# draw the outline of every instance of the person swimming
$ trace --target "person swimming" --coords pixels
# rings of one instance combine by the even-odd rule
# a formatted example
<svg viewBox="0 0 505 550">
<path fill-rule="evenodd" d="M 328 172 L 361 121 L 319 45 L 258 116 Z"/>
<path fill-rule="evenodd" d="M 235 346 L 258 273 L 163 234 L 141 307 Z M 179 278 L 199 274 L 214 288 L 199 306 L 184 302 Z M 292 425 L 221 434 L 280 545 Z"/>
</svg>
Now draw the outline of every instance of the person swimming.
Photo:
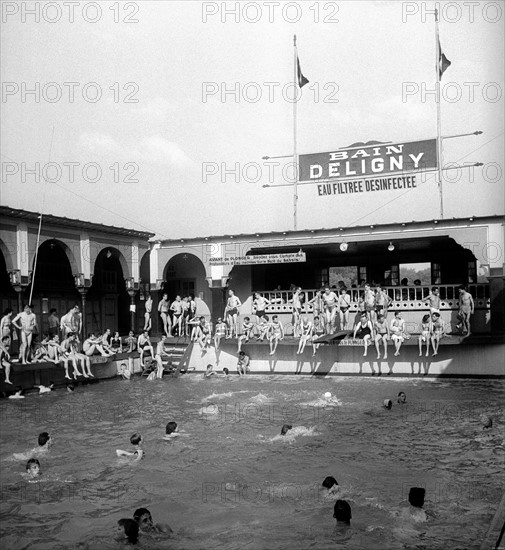
<svg viewBox="0 0 505 550">
<path fill-rule="evenodd" d="M 349 526 L 351 522 L 352 516 L 351 508 L 348 502 L 344 500 L 336 500 L 334 507 L 334 513 L 333 517 L 337 520 L 337 524 L 343 524 Z"/>
<path fill-rule="evenodd" d="M 117 521 L 117 530 L 115 536 L 116 540 L 120 540 L 127 539 L 129 543 L 134 544 L 138 542 L 139 529 L 139 525 L 133 519 L 127 518 L 123 518 Z"/>
<path fill-rule="evenodd" d="M 173 436 L 178 435 L 179 430 L 178 427 L 177 423 L 173 421 L 167 423 L 165 431 L 166 431 L 166 436 Z"/>
<path fill-rule="evenodd" d="M 385 399 L 383 403 L 384 408 L 388 409 L 386 410 L 391 410 L 393 403 L 391 399 Z"/>
<path fill-rule="evenodd" d="M 27 461 L 26 466 L 26 471 L 28 476 L 33 478 L 37 477 L 41 475 L 40 468 L 40 463 L 37 459 L 33 458 L 31 458 Z"/>
<path fill-rule="evenodd" d="M 166 524 L 162 524 L 154 523 L 150 511 L 146 508 L 139 508 L 134 512 L 133 517 L 134 521 L 138 524 L 140 531 L 147 533 L 172 533 L 173 531 L 170 526 Z"/>
<path fill-rule="evenodd" d="M 282 427 L 281 431 L 281 435 L 286 435 L 288 431 L 292 429 L 292 425 L 288 424 L 284 424 Z"/>
<path fill-rule="evenodd" d="M 39 394 L 41 394 L 51 392 L 54 386 L 54 382 L 50 382 L 48 386 L 42 385 L 37 385 L 33 387 L 39 388 Z"/>
<path fill-rule="evenodd" d="M 135 451 L 126 451 L 119 449 L 115 450 L 118 457 L 124 456 L 129 457 L 134 457 L 136 461 L 144 458 L 145 452 L 141 449 L 142 437 L 140 433 L 134 433 L 129 440 L 134 447 Z"/>
<path fill-rule="evenodd" d="M 207 367 L 207 369 L 203 376 L 204 379 L 209 378 L 214 375 L 216 374 L 213 369 L 213 365 L 212 364 L 208 364 Z"/>
<path fill-rule="evenodd" d="M 411 505 L 418 508 L 422 508 L 424 504 L 426 490 L 424 488 L 416 487 L 412 487 L 409 491 L 408 500 Z"/>
<path fill-rule="evenodd" d="M 403 404 L 406 403 L 406 394 L 402 391 L 401 390 L 398 394 L 398 398 L 397 401 L 399 404 Z"/>
<path fill-rule="evenodd" d="M 332 476 L 328 476 L 323 480 L 322 485 L 322 487 L 327 489 L 329 491 L 333 490 L 334 491 L 338 488 L 338 484 L 337 480 L 333 477 Z"/>
<path fill-rule="evenodd" d="M 52 445 L 53 441 L 51 437 L 48 432 L 43 432 L 38 435 L 38 443 L 39 447 L 44 447 L 42 448 L 48 449 Z"/>
<path fill-rule="evenodd" d="M 480 421 L 483 426 L 484 429 L 488 429 L 492 427 L 493 424 L 492 419 L 492 418 L 487 415 L 483 415 L 480 417 Z"/>
</svg>

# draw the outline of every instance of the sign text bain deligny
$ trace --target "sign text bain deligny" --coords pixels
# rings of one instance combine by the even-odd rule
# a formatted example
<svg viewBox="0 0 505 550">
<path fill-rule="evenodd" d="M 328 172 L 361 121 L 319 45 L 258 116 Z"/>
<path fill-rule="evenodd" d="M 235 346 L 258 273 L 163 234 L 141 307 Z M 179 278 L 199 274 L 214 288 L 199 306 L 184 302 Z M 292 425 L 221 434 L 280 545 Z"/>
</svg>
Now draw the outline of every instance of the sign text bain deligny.
<svg viewBox="0 0 505 550">
<path fill-rule="evenodd" d="M 377 176 L 388 175 L 401 176 L 402 174 L 437 169 L 437 154 L 436 139 L 391 144 L 376 144 L 337 150 L 332 152 L 300 155 L 300 181 L 318 181 L 351 179 L 360 181 L 341 182 L 318 187 L 318 195 L 350 193 L 383 190 L 416 186 L 415 176 L 383 178 Z"/>
</svg>

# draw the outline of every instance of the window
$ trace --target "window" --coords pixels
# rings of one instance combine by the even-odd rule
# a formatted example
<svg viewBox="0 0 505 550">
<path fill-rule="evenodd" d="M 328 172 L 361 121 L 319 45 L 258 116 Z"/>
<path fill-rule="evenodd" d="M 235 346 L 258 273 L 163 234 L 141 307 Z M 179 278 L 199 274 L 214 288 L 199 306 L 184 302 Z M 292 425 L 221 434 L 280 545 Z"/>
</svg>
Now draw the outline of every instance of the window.
<svg viewBox="0 0 505 550">
<path fill-rule="evenodd" d="M 339 287 L 339 281 L 343 281 L 346 287 L 350 289 L 353 284 L 356 285 L 358 284 L 358 266 L 344 266 L 342 267 L 332 267 L 328 269 L 329 277 L 326 281 L 326 283 L 329 283 L 330 287 L 334 286 Z"/>
<path fill-rule="evenodd" d="M 417 263 L 399 264 L 399 273 L 400 283 L 406 279 L 407 279 L 407 286 L 429 286 L 431 283 L 431 268 L 430 263 Z"/>
<path fill-rule="evenodd" d="M 329 269 L 327 268 L 321 268 L 316 274 L 315 288 L 321 288 L 327 284 L 328 284 L 329 280 Z"/>
<path fill-rule="evenodd" d="M 432 284 L 435 285 L 441 284 L 441 267 L 439 263 L 432 263 L 431 266 L 431 274 Z"/>
<path fill-rule="evenodd" d="M 477 282 L 477 273 L 476 262 L 474 261 L 469 261 L 468 264 L 467 279 L 468 283 L 473 283 Z"/>
</svg>

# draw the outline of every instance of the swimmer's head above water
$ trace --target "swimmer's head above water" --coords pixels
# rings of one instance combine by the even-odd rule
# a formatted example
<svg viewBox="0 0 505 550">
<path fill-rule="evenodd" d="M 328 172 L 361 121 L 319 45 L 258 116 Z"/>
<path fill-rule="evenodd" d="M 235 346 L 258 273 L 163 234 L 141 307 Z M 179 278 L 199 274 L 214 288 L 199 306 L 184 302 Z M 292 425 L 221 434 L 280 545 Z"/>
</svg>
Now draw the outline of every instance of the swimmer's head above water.
<svg viewBox="0 0 505 550">
<path fill-rule="evenodd" d="M 410 504 L 415 507 L 422 508 L 424 504 L 425 494 L 425 489 L 418 487 L 412 487 L 409 491 L 408 499 Z"/>
<path fill-rule="evenodd" d="M 45 444 L 48 448 L 52 443 L 53 442 L 48 432 L 43 432 L 39 434 L 38 438 L 38 442 L 39 446 L 45 446 Z"/>
<path fill-rule="evenodd" d="M 169 435 L 178 431 L 178 427 L 176 422 L 170 421 L 172 422 L 168 422 L 166 426 L 166 434 Z"/>
<path fill-rule="evenodd" d="M 406 394 L 402 391 L 401 390 L 398 394 L 398 397 L 397 402 L 400 404 L 404 404 L 406 401 Z"/>
<path fill-rule="evenodd" d="M 284 424 L 282 427 L 281 431 L 281 435 L 286 435 L 288 431 L 292 429 L 292 425 L 288 424 Z"/>
<path fill-rule="evenodd" d="M 150 531 L 154 529 L 154 523 L 150 511 L 146 508 L 140 508 L 134 511 L 133 518 L 138 525 L 141 530 L 146 531 Z"/>
<path fill-rule="evenodd" d="M 388 409 L 386 410 L 391 410 L 393 404 L 391 399 L 385 399 L 383 403 L 384 408 Z"/>
<path fill-rule="evenodd" d="M 334 507 L 334 518 L 339 522 L 345 523 L 350 526 L 350 521 L 352 518 L 351 508 L 348 502 L 344 500 L 336 500 Z"/>
<path fill-rule="evenodd" d="M 33 477 L 36 477 L 40 475 L 40 462 L 36 459 L 32 458 L 27 461 L 26 466 L 26 470 L 29 475 Z"/>
<path fill-rule="evenodd" d="M 323 481 L 322 483 L 322 487 L 328 490 L 334 489 L 338 487 L 338 483 L 336 479 L 335 478 L 331 476 L 327 476 Z"/>
<path fill-rule="evenodd" d="M 140 445 L 142 441 L 142 437 L 141 434 L 137 433 L 135 433 L 130 437 L 130 441 L 132 445 Z"/>
<path fill-rule="evenodd" d="M 225 367 L 224 369 L 223 367 L 223 374 L 228 375 L 229 373 L 229 369 Z"/>
<path fill-rule="evenodd" d="M 133 519 L 127 518 L 123 518 L 118 521 L 117 526 L 116 539 L 119 540 L 126 538 L 129 543 L 136 544 L 138 540 L 139 529 L 139 525 Z"/>
</svg>

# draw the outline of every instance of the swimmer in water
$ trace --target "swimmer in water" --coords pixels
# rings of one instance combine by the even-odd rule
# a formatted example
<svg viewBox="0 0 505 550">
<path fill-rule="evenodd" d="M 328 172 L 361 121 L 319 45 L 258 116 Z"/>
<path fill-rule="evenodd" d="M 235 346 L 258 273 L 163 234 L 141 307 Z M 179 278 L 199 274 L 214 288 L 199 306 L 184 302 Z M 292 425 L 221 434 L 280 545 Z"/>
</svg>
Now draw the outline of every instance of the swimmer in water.
<svg viewBox="0 0 505 550">
<path fill-rule="evenodd" d="M 229 369 L 225 367 L 225 369 L 224 367 L 221 375 L 218 375 L 223 378 L 228 378 L 229 376 Z"/>
<path fill-rule="evenodd" d="M 179 435 L 179 429 L 177 423 L 173 421 L 167 423 L 165 431 L 165 439 L 168 439 Z"/>
<path fill-rule="evenodd" d="M 492 418 L 487 415 L 483 415 L 480 417 L 480 421 L 483 426 L 484 429 L 488 429 L 492 427 L 493 423 Z"/>
<path fill-rule="evenodd" d="M 138 543 L 139 526 L 135 520 L 128 518 L 123 518 L 117 521 L 117 530 L 115 536 L 115 540 L 120 540 L 127 539 L 129 543 L 134 544 Z"/>
<path fill-rule="evenodd" d="M 213 370 L 213 366 L 212 364 L 208 364 L 207 367 L 207 369 L 203 376 L 205 380 L 206 379 L 209 378 L 214 375 L 216 374 Z"/>
<path fill-rule="evenodd" d="M 39 394 L 41 394 L 51 392 L 54 386 L 54 383 L 50 382 L 48 386 L 40 385 L 33 386 L 39 388 Z"/>
<path fill-rule="evenodd" d="M 140 531 L 144 533 L 172 533 L 173 531 L 170 526 L 166 524 L 162 524 L 154 523 L 150 511 L 146 508 L 139 508 L 134 512 L 133 517 L 134 521 L 138 524 Z"/>
<path fill-rule="evenodd" d="M 145 452 L 141 449 L 142 437 L 139 433 L 135 433 L 131 436 L 130 441 L 133 446 L 135 450 L 133 451 L 126 451 L 118 449 L 116 451 L 117 456 L 120 457 L 122 456 L 133 457 L 137 460 L 144 458 Z"/>
<path fill-rule="evenodd" d="M 127 364 L 123 362 L 124 363 L 121 363 L 119 368 L 118 371 L 118 375 L 122 377 L 123 380 L 130 380 L 131 378 L 131 373 L 129 369 Z"/>
<path fill-rule="evenodd" d="M 335 503 L 334 508 L 334 513 L 333 517 L 336 519 L 335 534 L 337 536 L 339 541 L 346 540 L 352 536 L 351 525 L 352 514 L 350 505 L 347 501 L 338 499 Z"/>
<path fill-rule="evenodd" d="M 9 396 L 9 399 L 24 399 L 25 397 L 26 396 L 22 395 L 24 390 L 20 387 L 22 386 L 17 386 L 16 389 L 15 393 Z"/>
<path fill-rule="evenodd" d="M 28 476 L 33 478 L 37 477 L 41 475 L 40 468 L 40 462 L 36 459 L 32 458 L 27 461 L 26 466 L 26 471 Z"/>
<path fill-rule="evenodd" d="M 397 401 L 399 404 L 403 404 L 406 403 L 406 394 L 402 391 L 401 390 L 398 394 L 398 398 Z"/>
<path fill-rule="evenodd" d="M 338 492 L 339 488 L 339 487 L 338 483 L 335 478 L 331 476 L 327 476 L 323 481 L 322 483 L 322 487 L 327 490 L 328 494 L 334 494 Z"/>
<path fill-rule="evenodd" d="M 393 404 L 391 399 L 385 399 L 383 405 L 387 410 L 391 410 Z"/>
<path fill-rule="evenodd" d="M 282 427 L 281 431 L 281 435 L 286 435 L 288 431 L 292 429 L 292 425 L 288 424 L 284 424 Z"/>
<path fill-rule="evenodd" d="M 53 441 L 51 437 L 48 432 L 43 432 L 39 434 L 38 439 L 38 446 L 43 448 L 39 450 L 48 450 L 53 443 Z"/>
</svg>

